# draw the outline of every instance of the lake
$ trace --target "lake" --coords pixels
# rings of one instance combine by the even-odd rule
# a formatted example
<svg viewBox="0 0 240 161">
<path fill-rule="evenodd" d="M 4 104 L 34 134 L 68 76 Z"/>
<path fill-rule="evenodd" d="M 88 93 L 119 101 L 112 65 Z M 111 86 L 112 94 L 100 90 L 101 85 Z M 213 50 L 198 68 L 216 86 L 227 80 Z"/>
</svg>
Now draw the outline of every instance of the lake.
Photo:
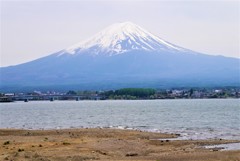
<svg viewBox="0 0 240 161">
<path fill-rule="evenodd" d="M 0 128 L 38 129 L 52 129 L 75 128 L 89 128 L 98 127 L 142 130 L 155 132 L 174 133 L 182 134 L 179 139 L 208 139 L 212 138 L 233 139 L 240 140 L 240 99 L 177 99 L 175 100 L 115 100 L 93 101 L 36 101 L 24 102 L 2 103 L 0 105 Z"/>
</svg>

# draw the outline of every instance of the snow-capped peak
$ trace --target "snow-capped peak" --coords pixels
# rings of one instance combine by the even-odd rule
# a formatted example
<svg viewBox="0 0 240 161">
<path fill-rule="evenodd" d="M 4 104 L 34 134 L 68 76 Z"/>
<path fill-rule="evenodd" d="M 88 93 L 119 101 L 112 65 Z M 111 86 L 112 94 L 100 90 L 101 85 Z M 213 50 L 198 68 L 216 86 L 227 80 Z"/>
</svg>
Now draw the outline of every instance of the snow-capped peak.
<svg viewBox="0 0 240 161">
<path fill-rule="evenodd" d="M 90 52 L 94 54 L 98 54 L 100 53 L 112 55 L 124 53 L 128 51 L 136 50 L 155 51 L 171 50 L 172 51 L 181 51 L 185 50 L 185 49 L 178 47 L 161 39 L 147 31 L 143 29 L 139 26 L 131 22 L 126 22 L 122 23 L 117 23 L 112 25 L 108 27 L 91 38 L 85 41 L 81 42 L 66 49 L 63 51 L 72 54 L 73 54 L 85 52 Z"/>
</svg>

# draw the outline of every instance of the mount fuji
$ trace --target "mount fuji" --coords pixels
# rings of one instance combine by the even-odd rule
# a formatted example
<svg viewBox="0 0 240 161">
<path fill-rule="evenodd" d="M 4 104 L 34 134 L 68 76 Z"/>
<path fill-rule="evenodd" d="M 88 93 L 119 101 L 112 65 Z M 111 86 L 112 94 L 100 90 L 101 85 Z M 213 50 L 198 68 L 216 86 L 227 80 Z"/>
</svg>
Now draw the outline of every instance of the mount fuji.
<svg viewBox="0 0 240 161">
<path fill-rule="evenodd" d="M 12 91 L 30 89 L 54 90 L 81 89 L 112 89 L 126 87 L 151 87 L 155 88 L 186 87 L 233 86 L 240 86 L 240 59 L 221 56 L 213 56 L 192 51 L 178 46 L 168 42 L 150 33 L 139 26 L 129 22 L 124 22 L 111 25 L 91 38 L 45 57 L 26 63 L 14 66 L 0 68 L 0 90 L 5 91 Z"/>
<path fill-rule="evenodd" d="M 138 26 L 130 22 L 126 22 L 124 23 L 114 24 L 102 31 L 97 34 L 93 37 L 86 41 L 77 44 L 62 51 L 64 55 L 64 53 L 75 54 L 84 53 L 88 51 L 93 55 L 103 54 L 111 56 L 114 55 L 121 54 L 132 51 L 136 50 L 141 51 L 149 51 L 153 52 L 160 51 L 183 52 L 188 50 L 178 47 L 159 38 Z"/>
</svg>

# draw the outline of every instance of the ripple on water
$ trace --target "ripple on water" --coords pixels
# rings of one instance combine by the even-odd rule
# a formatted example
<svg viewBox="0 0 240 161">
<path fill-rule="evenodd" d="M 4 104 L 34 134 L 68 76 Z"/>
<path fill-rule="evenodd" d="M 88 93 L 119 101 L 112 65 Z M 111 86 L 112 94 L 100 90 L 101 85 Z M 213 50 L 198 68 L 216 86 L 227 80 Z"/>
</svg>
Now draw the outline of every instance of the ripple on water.
<svg viewBox="0 0 240 161">
<path fill-rule="evenodd" d="M 216 148 L 220 150 L 220 151 L 235 150 L 240 150 L 240 143 L 228 143 L 226 144 L 221 144 L 217 145 L 205 146 L 204 147 L 208 149 L 215 149 Z"/>
</svg>

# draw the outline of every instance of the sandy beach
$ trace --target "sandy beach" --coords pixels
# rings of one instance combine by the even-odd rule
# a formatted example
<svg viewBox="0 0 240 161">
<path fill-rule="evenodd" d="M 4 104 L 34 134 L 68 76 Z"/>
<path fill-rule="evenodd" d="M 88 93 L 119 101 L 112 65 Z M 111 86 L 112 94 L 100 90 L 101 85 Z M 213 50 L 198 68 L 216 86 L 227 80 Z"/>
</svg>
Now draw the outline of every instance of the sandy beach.
<svg viewBox="0 0 240 161">
<path fill-rule="evenodd" d="M 210 149 L 206 149 L 202 146 L 209 145 L 238 142 L 240 141 L 226 140 L 172 140 L 169 138 L 176 138 L 177 134 L 165 134 L 128 130 L 106 129 L 75 129 L 53 130 L 27 130 L 5 129 L 0 129 L 0 160 L 5 160 L 20 161 L 24 160 L 28 161 L 73 161 L 96 160 L 134 160 L 171 161 L 198 161 L 202 160 L 213 161 L 240 161 L 240 150 L 226 151 L 219 151 L 221 150 L 216 148 Z"/>
</svg>

